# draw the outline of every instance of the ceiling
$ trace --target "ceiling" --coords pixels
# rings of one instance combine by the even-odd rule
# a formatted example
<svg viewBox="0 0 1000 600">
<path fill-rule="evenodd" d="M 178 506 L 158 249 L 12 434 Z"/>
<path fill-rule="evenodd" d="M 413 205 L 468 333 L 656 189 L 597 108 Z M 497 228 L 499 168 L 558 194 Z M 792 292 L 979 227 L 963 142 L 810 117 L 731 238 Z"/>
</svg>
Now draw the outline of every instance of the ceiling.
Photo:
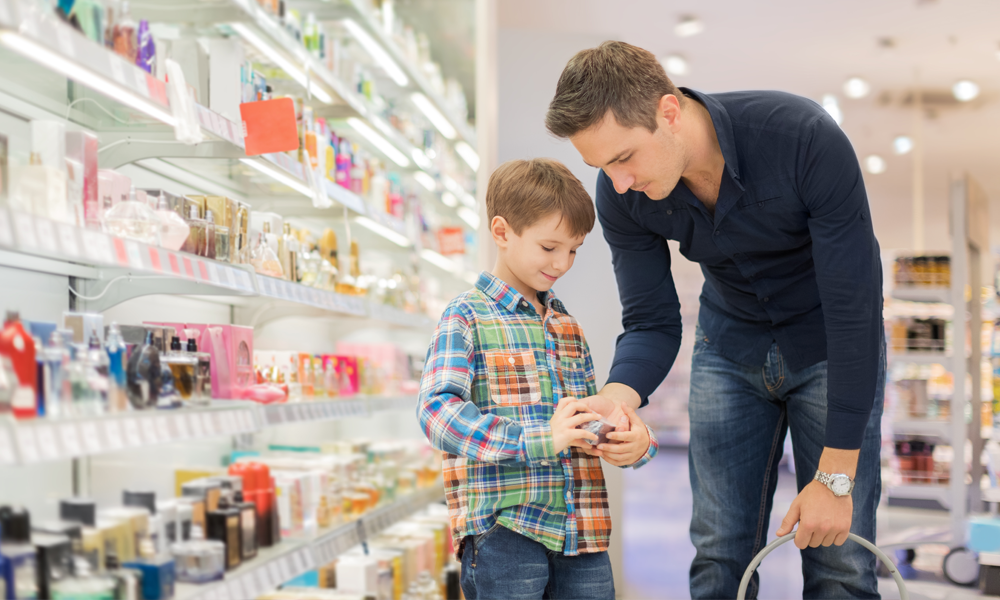
<svg viewBox="0 0 1000 600">
<path fill-rule="evenodd" d="M 752 2 L 729 0 L 632 0 L 614 3 L 595 0 L 499 0 L 500 27 L 594 36 L 622 40 L 645 48 L 660 56 L 678 52 L 689 61 L 689 74 L 673 78 L 676 84 L 710 92 L 743 89 L 779 89 L 820 100 L 825 93 L 837 95 L 843 115 L 843 127 L 861 158 L 876 153 L 887 160 L 888 169 L 880 175 L 865 174 L 878 235 L 884 249 L 912 248 L 913 154 L 897 156 L 892 152 L 892 139 L 899 134 L 915 135 L 915 109 L 900 102 L 917 85 L 924 91 L 928 107 L 923 120 L 926 204 L 927 249 L 947 249 L 950 245 L 947 218 L 947 185 L 950 176 L 966 171 L 979 181 L 991 199 L 992 243 L 1000 245 L 1000 32 L 1000 3 L 995 0 L 845 0 L 825 3 L 796 0 L 759 0 Z M 982 89 L 980 97 L 969 103 L 953 102 L 948 92 L 954 82 L 962 78 L 974 79 Z M 854 101 L 843 94 L 843 82 L 853 75 L 869 80 L 873 93 Z M 705 25 L 703 33 L 682 39 L 674 33 L 674 25 L 685 15 L 697 15 Z"/>
</svg>

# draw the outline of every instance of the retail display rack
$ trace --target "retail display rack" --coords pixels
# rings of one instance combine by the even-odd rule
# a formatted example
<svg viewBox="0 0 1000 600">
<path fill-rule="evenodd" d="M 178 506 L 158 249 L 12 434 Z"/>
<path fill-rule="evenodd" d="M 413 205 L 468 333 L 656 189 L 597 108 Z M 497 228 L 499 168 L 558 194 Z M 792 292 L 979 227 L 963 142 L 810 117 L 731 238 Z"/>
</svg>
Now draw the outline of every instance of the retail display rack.
<svg viewBox="0 0 1000 600">
<path fill-rule="evenodd" d="M 964 547 L 966 540 L 966 522 L 970 511 L 978 511 L 981 504 L 981 456 L 984 445 L 981 423 L 982 392 L 981 379 L 983 357 L 980 337 L 983 305 L 981 294 L 968 292 L 982 289 L 982 262 L 989 253 L 987 199 L 973 179 L 966 176 L 951 182 L 949 199 L 952 245 L 950 260 L 950 285 L 946 287 L 897 287 L 891 292 L 894 299 L 903 301 L 948 304 L 952 307 L 954 322 L 951 328 L 951 352 L 929 350 L 889 354 L 890 364 L 940 364 L 951 373 L 954 381 L 950 402 L 950 414 L 947 419 L 928 419 L 908 416 L 891 422 L 893 434 L 932 438 L 951 446 L 954 452 L 947 483 L 908 483 L 887 485 L 888 505 L 943 509 L 950 511 L 950 526 L 930 532 L 925 528 L 890 533 L 879 538 L 881 548 L 910 548 L 923 543 L 945 543 L 953 549 L 945 563 L 945 572 L 956 569 L 959 561 L 975 563 L 975 558 Z M 971 464 L 968 470 L 964 457 L 967 444 L 971 444 Z M 962 320 L 968 314 L 968 329 Z"/>
</svg>

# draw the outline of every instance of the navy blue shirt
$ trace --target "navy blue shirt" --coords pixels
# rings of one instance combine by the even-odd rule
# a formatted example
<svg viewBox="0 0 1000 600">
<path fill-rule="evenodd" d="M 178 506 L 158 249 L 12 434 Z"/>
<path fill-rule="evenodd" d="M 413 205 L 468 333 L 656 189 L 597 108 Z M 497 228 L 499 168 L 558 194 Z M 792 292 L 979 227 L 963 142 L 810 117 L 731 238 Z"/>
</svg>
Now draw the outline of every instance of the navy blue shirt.
<svg viewBox="0 0 1000 600">
<path fill-rule="evenodd" d="M 795 371 L 828 360 L 828 407 L 825 446 L 844 449 L 859 449 L 873 403 L 883 344 L 881 261 L 859 163 L 847 136 L 821 106 L 805 98 L 779 92 L 758 91 L 705 94 L 682 88 L 683 93 L 703 104 L 710 113 L 725 162 L 714 216 L 681 181 L 667 198 L 653 202 L 642 192 L 617 193 L 609 177 L 602 170 L 597 183 L 596 209 L 611 251 L 623 309 L 624 333 L 619 337 L 609 381 L 627 384 L 639 393 L 644 405 L 672 367 L 681 341 L 680 306 L 670 270 L 671 258 L 666 239 L 679 241 L 681 254 L 701 265 L 705 279 L 698 322 L 717 350 L 731 360 L 747 366 L 762 366 L 772 343 L 777 342 L 788 365 Z"/>
</svg>

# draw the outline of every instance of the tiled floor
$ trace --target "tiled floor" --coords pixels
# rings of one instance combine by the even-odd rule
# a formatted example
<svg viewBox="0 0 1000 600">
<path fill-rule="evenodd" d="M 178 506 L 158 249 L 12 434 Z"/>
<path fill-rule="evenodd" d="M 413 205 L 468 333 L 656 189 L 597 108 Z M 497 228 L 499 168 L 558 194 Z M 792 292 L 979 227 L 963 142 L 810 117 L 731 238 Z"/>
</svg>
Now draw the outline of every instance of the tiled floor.
<svg viewBox="0 0 1000 600">
<path fill-rule="evenodd" d="M 629 600 L 661 600 L 688 599 L 688 569 L 695 552 L 687 533 L 691 511 L 691 496 L 685 450 L 662 449 L 657 458 L 640 471 L 625 473 L 625 514 L 623 526 L 625 573 L 627 585 L 624 596 Z M 801 598 L 802 577 L 798 550 L 790 543 L 773 551 L 760 567 L 761 587 L 759 599 L 786 599 Z M 907 581 L 911 600 L 966 600 L 984 597 L 976 589 L 960 588 L 948 584 L 932 572 L 926 572 L 916 581 Z M 779 478 L 769 532 L 771 540 L 796 493 L 794 476 L 782 468 Z M 909 520 L 925 521 L 946 518 L 942 513 L 909 512 L 886 514 L 880 510 L 880 528 Z M 880 590 L 886 600 L 900 598 L 892 579 L 881 579 Z M 921 560 L 934 569 L 934 558 Z"/>
</svg>

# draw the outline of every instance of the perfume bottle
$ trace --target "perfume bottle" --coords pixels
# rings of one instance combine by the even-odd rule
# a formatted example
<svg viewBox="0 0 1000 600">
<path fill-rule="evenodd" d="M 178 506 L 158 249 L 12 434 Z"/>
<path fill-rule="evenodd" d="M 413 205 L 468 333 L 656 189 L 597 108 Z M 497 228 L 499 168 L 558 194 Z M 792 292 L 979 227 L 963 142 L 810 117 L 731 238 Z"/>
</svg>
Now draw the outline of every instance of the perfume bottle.
<svg viewBox="0 0 1000 600">
<path fill-rule="evenodd" d="M 36 550 L 31 541 L 30 517 L 26 509 L 22 507 L 0 506 L 0 554 L 3 558 L 5 572 L 2 577 L 7 583 L 7 598 L 26 599 L 34 599 L 38 597 L 38 584 Z"/>
<path fill-rule="evenodd" d="M 214 214 L 210 211 L 205 211 L 205 241 L 203 246 L 201 255 L 210 259 L 215 259 L 216 255 L 216 227 L 214 219 Z"/>
<path fill-rule="evenodd" d="M 78 345 L 73 359 L 67 369 L 71 392 L 71 413 L 76 416 L 95 416 L 103 414 L 107 411 L 110 384 L 109 379 L 109 359 L 96 336 L 92 336 L 88 346 Z"/>
<path fill-rule="evenodd" d="M 71 354 L 70 349 L 62 333 L 57 330 L 50 335 L 49 344 L 43 351 L 44 374 L 43 379 L 43 384 L 45 388 L 44 395 L 46 403 L 45 414 L 51 418 L 59 418 L 65 414 L 72 397 L 68 372 L 71 361 Z"/>
<path fill-rule="evenodd" d="M 190 226 L 175 211 L 170 208 L 168 199 L 164 196 L 160 196 L 157 201 L 157 210 L 155 211 L 160 223 L 160 242 L 162 247 L 175 251 L 179 250 L 183 247 L 187 240 L 190 232 Z"/>
<path fill-rule="evenodd" d="M 183 351 L 179 337 L 173 336 L 171 340 L 170 351 L 161 356 L 161 362 L 167 364 L 173 377 L 174 386 L 184 401 L 190 400 L 196 388 L 197 358 L 187 352 Z"/>
<path fill-rule="evenodd" d="M 336 397 L 340 395 L 340 380 L 333 360 L 327 362 L 324 375 L 326 392 L 328 397 Z"/>
<path fill-rule="evenodd" d="M 190 399 L 190 403 L 206 406 L 210 403 L 211 395 L 211 358 L 208 352 L 199 352 L 196 339 L 198 335 L 198 330 L 184 330 L 187 337 L 186 353 L 195 360 L 194 388 Z"/>
<path fill-rule="evenodd" d="M 11 400 L 11 408 L 16 418 L 34 418 L 37 414 L 37 383 L 35 347 L 31 337 L 25 329 L 17 311 L 8 311 L 5 318 L 4 327 L 0 335 L 0 355 L 9 358 L 17 375 L 18 385 Z"/>
<path fill-rule="evenodd" d="M 128 0 L 124 0 L 121 5 L 121 9 L 118 18 L 113 27 L 113 48 L 115 53 L 121 56 L 132 64 L 136 64 L 138 53 L 137 25 L 132 18 L 130 13 Z"/>
<path fill-rule="evenodd" d="M 120 412 L 128 410 L 127 383 L 126 367 L 125 363 L 127 352 L 127 348 L 117 323 L 113 323 L 109 326 L 105 348 L 108 357 L 109 392 L 108 408 L 110 412 Z"/>
<path fill-rule="evenodd" d="M 189 227 L 189 233 L 187 238 L 181 249 L 184 252 L 199 255 L 203 255 L 206 241 L 206 230 L 207 222 L 200 218 L 200 209 L 198 205 L 192 204 L 189 208 L 189 216 L 186 223 Z"/>
<path fill-rule="evenodd" d="M 297 270 L 297 257 L 299 249 L 299 243 L 297 238 L 292 234 L 291 225 L 288 223 L 283 223 L 283 233 L 279 240 L 279 246 L 278 255 L 281 262 L 282 270 L 287 280 L 294 282 L 300 281 Z"/>
<path fill-rule="evenodd" d="M 220 498 L 216 510 L 208 511 L 206 517 L 206 539 L 221 541 L 225 545 L 226 569 L 230 570 L 239 566 L 242 561 L 241 532 L 240 525 L 241 510 L 234 506 L 227 494 Z"/>
<path fill-rule="evenodd" d="M 147 19 L 140 20 L 137 35 L 137 50 L 136 65 L 148 73 L 156 76 L 154 69 L 156 62 L 156 47 Z"/>
<path fill-rule="evenodd" d="M 224 262 L 230 262 L 232 247 L 232 239 L 229 227 L 217 225 L 215 232 L 215 238 L 216 242 L 215 249 L 215 259 Z"/>
<path fill-rule="evenodd" d="M 129 357 L 126 374 L 127 378 L 127 393 L 129 401 L 134 409 L 152 408 L 157 406 L 162 380 L 162 370 L 159 351 L 153 344 L 153 331 L 147 331 L 144 344 L 133 349 Z"/>
<path fill-rule="evenodd" d="M 104 217 L 104 228 L 107 233 L 115 236 L 134 240 L 151 245 L 159 245 L 161 224 L 158 215 L 144 203 L 137 200 L 136 191 L 133 185 L 129 192 L 128 200 L 117 204 L 107 211 Z"/>
<path fill-rule="evenodd" d="M 251 262 L 256 272 L 260 274 L 278 278 L 283 278 L 283 272 L 281 263 L 277 255 L 266 242 L 265 238 L 263 233 L 254 232 L 255 237 Z"/>
</svg>

